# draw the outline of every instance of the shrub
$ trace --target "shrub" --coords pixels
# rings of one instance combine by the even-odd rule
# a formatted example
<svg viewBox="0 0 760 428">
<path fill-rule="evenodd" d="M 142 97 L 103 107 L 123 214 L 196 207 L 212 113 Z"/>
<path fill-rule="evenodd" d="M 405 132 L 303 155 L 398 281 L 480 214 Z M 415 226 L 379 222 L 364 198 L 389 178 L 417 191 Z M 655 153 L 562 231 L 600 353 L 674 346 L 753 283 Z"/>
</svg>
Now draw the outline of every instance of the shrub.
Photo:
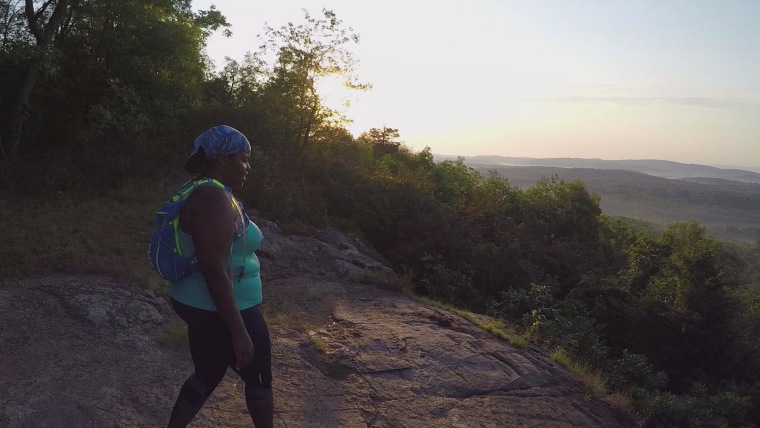
<svg viewBox="0 0 760 428">
<path fill-rule="evenodd" d="M 622 357 L 613 362 L 608 376 L 611 384 L 614 388 L 629 391 L 634 388 L 640 388 L 653 391 L 658 390 L 666 385 L 667 377 L 664 372 L 657 372 L 646 358 L 646 357 L 640 354 L 631 353 L 626 348 L 623 352 Z"/>
<path fill-rule="evenodd" d="M 524 325 L 529 326 L 546 319 L 547 316 L 552 316 L 555 309 L 554 300 L 549 286 L 531 283 L 527 289 L 519 288 L 510 288 L 500 293 L 500 298 L 492 303 L 490 307 L 490 312 L 497 316 L 512 320 L 522 321 Z"/>
<path fill-rule="evenodd" d="M 710 395 L 702 385 L 695 384 L 689 394 L 677 395 L 667 392 L 640 393 L 637 399 L 638 404 L 647 417 L 646 426 L 652 428 L 693 427 L 735 427 L 744 426 L 746 410 L 750 403 L 748 398 L 731 392 L 722 392 Z"/>
</svg>

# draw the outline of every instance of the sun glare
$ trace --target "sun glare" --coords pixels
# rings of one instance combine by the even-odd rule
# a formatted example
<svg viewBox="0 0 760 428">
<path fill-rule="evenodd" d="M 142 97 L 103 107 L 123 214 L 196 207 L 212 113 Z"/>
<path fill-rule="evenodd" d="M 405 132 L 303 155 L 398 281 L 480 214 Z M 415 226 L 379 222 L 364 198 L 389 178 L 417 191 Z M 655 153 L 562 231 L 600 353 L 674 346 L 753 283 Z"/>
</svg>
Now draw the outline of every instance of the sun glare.
<svg viewBox="0 0 760 428">
<path fill-rule="evenodd" d="M 356 109 L 352 107 L 359 101 L 364 93 L 361 91 L 353 90 L 345 86 L 344 79 L 340 76 L 327 76 L 320 79 L 316 84 L 317 91 L 321 98 L 321 101 L 324 106 L 344 116 L 351 121 L 356 121 Z M 349 124 L 347 127 L 353 134 L 354 131 Z"/>
</svg>

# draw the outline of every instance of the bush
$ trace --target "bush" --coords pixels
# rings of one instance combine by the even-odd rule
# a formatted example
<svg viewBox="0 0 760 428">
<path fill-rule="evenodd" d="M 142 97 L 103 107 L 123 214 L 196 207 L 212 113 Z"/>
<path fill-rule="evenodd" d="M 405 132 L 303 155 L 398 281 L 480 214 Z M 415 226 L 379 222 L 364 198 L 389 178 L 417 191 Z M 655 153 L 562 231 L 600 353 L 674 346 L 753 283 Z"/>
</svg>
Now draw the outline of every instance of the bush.
<svg viewBox="0 0 760 428">
<path fill-rule="evenodd" d="M 637 397 L 637 404 L 647 416 L 646 426 L 650 428 L 697 427 L 732 427 L 747 426 L 745 420 L 746 410 L 750 403 L 748 398 L 732 392 L 722 392 L 712 395 L 708 394 L 703 385 L 693 385 L 692 391 L 688 394 L 676 395 L 666 392 L 642 393 Z"/>
<path fill-rule="evenodd" d="M 543 323 L 543 333 L 549 342 L 566 348 L 574 357 L 587 362 L 597 368 L 604 367 L 609 349 L 600 335 L 601 328 L 593 319 L 576 313 L 572 310 L 568 310 L 567 305 L 563 305 L 555 314 L 553 318 Z"/>
<path fill-rule="evenodd" d="M 537 322 L 545 320 L 547 316 L 552 316 L 555 309 L 550 287 L 533 283 L 527 289 L 517 288 L 510 288 L 500 293 L 500 298 L 490 305 L 489 311 L 498 317 L 522 322 L 524 326 L 530 326 Z"/>
<path fill-rule="evenodd" d="M 433 257 L 428 256 L 423 259 L 424 270 L 418 283 L 419 284 L 418 291 L 432 299 L 455 304 L 460 307 L 468 307 L 474 303 L 476 295 L 475 291 L 472 286 L 472 281 L 470 277 L 460 272 L 449 269 L 445 267 L 440 263 L 436 263 Z"/>
<path fill-rule="evenodd" d="M 665 372 L 657 372 L 649 361 L 643 355 L 632 353 L 625 349 L 623 353 L 622 357 L 612 363 L 612 367 L 609 371 L 608 378 L 610 384 L 613 388 L 626 391 L 630 391 L 637 388 L 643 388 L 644 390 L 655 391 L 660 389 L 665 386 L 667 379 Z"/>
</svg>

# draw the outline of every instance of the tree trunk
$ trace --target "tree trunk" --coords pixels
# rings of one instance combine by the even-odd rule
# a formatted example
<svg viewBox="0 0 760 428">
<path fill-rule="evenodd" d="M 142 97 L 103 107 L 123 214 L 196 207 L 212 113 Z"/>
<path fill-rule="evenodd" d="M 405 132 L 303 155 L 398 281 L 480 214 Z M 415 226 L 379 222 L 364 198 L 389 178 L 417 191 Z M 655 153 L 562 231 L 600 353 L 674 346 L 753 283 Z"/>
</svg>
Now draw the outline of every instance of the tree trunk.
<svg viewBox="0 0 760 428">
<path fill-rule="evenodd" d="M 29 100 L 40 70 L 42 58 L 57 29 L 60 25 L 68 9 L 69 0 L 59 0 L 49 21 L 42 29 L 39 24 L 41 12 L 34 12 L 32 0 L 26 0 L 26 12 L 29 29 L 37 41 L 36 49 L 40 51 L 32 61 L 27 70 L 11 119 L 8 134 L 6 159 L 10 163 L 14 163 L 17 157 L 24 123 L 27 113 Z"/>
<path fill-rule="evenodd" d="M 9 162 L 14 163 L 16 159 L 23 129 L 23 125 L 27 115 L 28 105 L 28 101 L 30 97 L 38 75 L 40 66 L 36 59 L 29 67 L 20 91 L 13 113 L 8 135 L 8 144 L 6 156 Z"/>
</svg>

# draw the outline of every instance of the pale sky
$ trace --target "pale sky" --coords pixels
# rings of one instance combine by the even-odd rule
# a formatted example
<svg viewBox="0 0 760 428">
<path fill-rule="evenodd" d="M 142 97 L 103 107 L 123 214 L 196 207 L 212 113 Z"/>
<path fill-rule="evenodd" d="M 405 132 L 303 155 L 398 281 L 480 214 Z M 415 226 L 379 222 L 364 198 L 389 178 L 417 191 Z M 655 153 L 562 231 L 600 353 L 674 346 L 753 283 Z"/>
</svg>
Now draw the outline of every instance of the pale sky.
<svg viewBox="0 0 760 428">
<path fill-rule="evenodd" d="M 206 53 L 221 67 L 225 56 L 241 61 L 247 51 L 256 51 L 265 23 L 277 28 L 289 22 L 302 23 L 304 8 L 317 18 L 322 8 L 330 9 L 362 38 L 354 50 L 360 80 L 374 85 L 370 91 L 351 95 L 352 106 L 345 112 L 354 122 L 348 129 L 356 135 L 373 127 L 398 128 L 402 140 L 416 151 L 429 146 L 434 154 L 621 159 L 659 159 L 711 165 L 760 167 L 760 1 L 706 0 L 520 0 L 390 0 L 367 2 L 356 0 L 277 0 L 266 2 L 247 0 L 195 0 L 194 8 L 205 8 L 214 3 L 232 25 L 233 37 L 211 36 Z"/>
</svg>

